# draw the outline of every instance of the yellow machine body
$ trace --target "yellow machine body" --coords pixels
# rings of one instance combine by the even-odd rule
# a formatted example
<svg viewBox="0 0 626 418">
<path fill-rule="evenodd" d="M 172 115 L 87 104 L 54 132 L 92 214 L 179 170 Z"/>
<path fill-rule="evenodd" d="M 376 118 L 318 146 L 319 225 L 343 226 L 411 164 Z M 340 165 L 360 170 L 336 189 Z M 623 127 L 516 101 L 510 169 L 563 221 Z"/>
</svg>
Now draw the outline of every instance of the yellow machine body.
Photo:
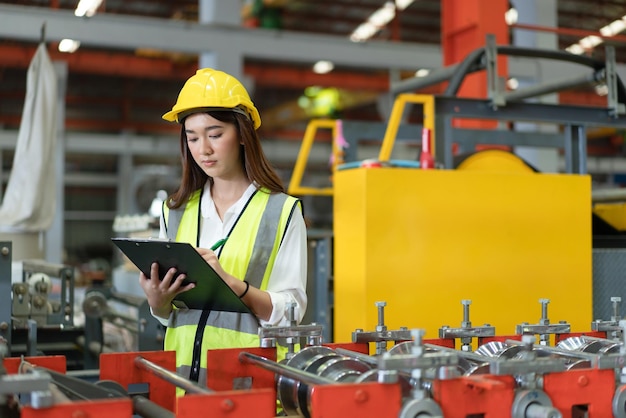
<svg viewBox="0 0 626 418">
<path fill-rule="evenodd" d="M 349 341 L 355 328 L 373 332 L 378 324 L 377 300 L 387 302 L 383 319 L 388 330 L 404 327 L 426 329 L 425 338 L 437 338 L 441 326 L 460 327 L 463 319 L 463 300 L 471 299 L 470 314 L 471 326 L 493 325 L 498 335 L 514 334 L 518 323 L 537 324 L 541 317 L 541 298 L 549 298 L 548 315 L 551 324 L 563 319 L 572 325 L 572 331 L 589 331 L 592 319 L 592 269 L 591 182 L 589 176 L 533 173 L 525 170 L 497 173 L 487 170 L 427 170 L 396 168 L 356 168 L 334 172 L 334 341 Z"/>
</svg>

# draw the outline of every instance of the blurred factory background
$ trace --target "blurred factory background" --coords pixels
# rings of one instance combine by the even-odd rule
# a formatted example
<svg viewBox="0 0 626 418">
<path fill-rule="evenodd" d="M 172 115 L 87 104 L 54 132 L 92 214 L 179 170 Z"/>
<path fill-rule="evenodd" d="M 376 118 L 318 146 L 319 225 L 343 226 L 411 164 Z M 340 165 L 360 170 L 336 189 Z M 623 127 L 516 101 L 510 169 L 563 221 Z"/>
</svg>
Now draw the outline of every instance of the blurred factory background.
<svg viewBox="0 0 626 418">
<path fill-rule="evenodd" d="M 46 248 L 50 258 L 79 265 L 98 258 L 110 259 L 112 249 L 107 239 L 116 216 L 146 213 L 158 189 L 170 190 L 175 184 L 177 129 L 158 118 L 169 108 L 183 81 L 197 68 L 199 60 L 240 75 L 246 82 L 263 117 L 262 133 L 270 156 L 288 182 L 307 122 L 313 116 L 384 122 L 391 108 L 390 83 L 443 67 L 442 6 L 459 16 L 469 13 L 469 6 L 435 0 L 422 0 L 398 4 L 394 17 L 376 29 L 367 42 L 350 42 L 355 30 L 378 10 L 393 9 L 393 2 L 348 0 L 324 2 L 302 0 L 230 1 L 105 1 L 97 4 L 91 17 L 72 17 L 78 1 L 39 1 L 1 2 L 0 57 L 0 115 L 3 183 L 5 187 L 13 161 L 15 140 L 25 96 L 26 72 L 43 30 L 50 57 L 62 67 L 63 126 L 60 132 L 65 139 L 63 210 L 58 216 L 54 249 Z M 626 4 L 621 1 L 601 1 L 592 11 L 583 0 L 557 0 L 548 2 L 511 2 L 522 16 L 508 26 L 509 43 L 531 42 L 554 49 L 565 49 L 626 14 Z M 591 157 L 603 157 L 602 161 L 590 160 L 589 170 L 602 182 L 621 181 L 622 133 L 609 130 L 594 132 L 588 150 Z M 626 53 L 622 36 L 618 33 L 583 53 L 604 60 L 604 45 L 614 45 L 619 72 Z M 558 95 L 561 103 L 600 103 L 605 99 L 588 86 L 577 91 L 567 90 Z M 330 227 L 330 200 L 318 197 L 309 203 L 310 220 L 321 227 Z M 531 69 L 509 64 L 511 77 L 521 80 L 559 76 L 549 65 Z M 308 165 L 307 176 L 320 185 L 328 180 L 327 149 Z M 61 39 L 73 39 L 81 44 L 74 53 L 58 52 Z M 331 61 L 335 68 L 324 74 L 315 73 L 313 66 L 320 60 Z M 443 89 L 439 85 L 422 91 L 434 93 Z"/>
<path fill-rule="evenodd" d="M 134 369 L 155 370 L 154 362 L 173 370 L 172 353 L 161 351 L 165 328 L 153 318 L 137 280 L 138 270 L 115 249 L 111 237 L 156 237 L 160 203 L 179 183 L 179 126 L 162 121 L 186 79 L 200 67 L 213 67 L 235 75 L 247 86 L 262 118 L 263 147 L 292 194 L 302 198 L 308 229 L 309 256 L 308 307 L 303 324 L 258 329 L 263 346 L 250 351 L 276 360 L 271 341 L 288 345 L 289 378 L 253 354 L 208 350 L 208 388 L 274 390 L 228 393 L 239 403 L 202 392 L 201 402 L 220 399 L 219 409 L 237 416 L 274 416 L 277 396 L 289 414 L 303 416 L 581 418 L 626 417 L 625 323 L 621 315 L 626 286 L 626 0 L 21 0 L 0 2 L 0 416 L 11 407 L 11 393 L 32 392 L 35 404 L 46 399 L 26 382 L 14 388 L 19 356 L 62 362 L 62 371 L 90 371 L 126 387 L 149 382 L 150 400 L 184 417 L 206 413 L 208 403 L 185 409 L 195 397 L 174 398 L 174 393 Z M 261 364 L 281 377 L 254 374 L 249 363 Z M 120 412 L 93 404 L 95 418 Z M 49 376 L 31 376 L 32 384 L 48 384 Z M 31 417 L 47 416 L 39 404 Z M 267 408 L 254 409 L 263 394 Z M 159 412 L 155 416 L 174 417 L 173 412 Z M 143 355 L 145 362 L 123 354 Z"/>
<path fill-rule="evenodd" d="M 591 249 L 623 248 L 624 208 L 600 204 L 624 200 L 621 190 L 626 183 L 625 111 L 626 95 L 626 0 L 537 0 L 348 0 L 326 1 L 298 0 L 98 0 L 24 0 L 0 2 L 0 198 L 0 241 L 12 242 L 12 261 L 37 260 L 50 264 L 26 263 L 10 271 L 22 287 L 0 286 L 0 293 L 20 295 L 39 286 L 42 273 L 57 279 L 61 295 L 52 316 L 15 303 L 0 311 L 0 320 L 12 317 L 23 331 L 30 315 L 49 325 L 72 325 L 77 305 L 84 328 L 76 331 L 85 344 L 97 343 L 91 354 L 103 349 L 103 318 L 132 333 L 135 347 L 144 350 L 158 347 L 163 330 L 151 320 L 136 283 L 137 271 L 120 257 L 109 239 L 116 236 L 156 236 L 159 221 L 151 209 L 177 186 L 179 172 L 178 127 L 160 119 L 170 109 L 184 81 L 200 67 L 215 67 L 235 75 L 247 86 L 262 118 L 263 147 L 277 169 L 292 193 L 302 197 L 309 226 L 310 266 L 308 321 L 326 325 L 325 338 L 348 339 L 352 329 L 372 326 L 377 320 L 369 312 L 371 299 L 384 299 L 405 311 L 412 307 L 372 278 L 392 274 L 403 284 L 430 291 L 410 275 L 419 270 L 443 281 L 467 272 L 469 286 L 489 283 L 493 293 L 486 293 L 479 315 L 517 302 L 491 282 L 493 274 L 471 260 L 494 250 L 491 269 L 528 285 L 516 297 L 535 301 L 542 287 L 551 300 L 565 281 L 572 287 L 567 297 L 584 299 L 578 310 L 562 302 L 555 312 L 577 326 L 597 316 L 607 319 L 618 302 L 602 304 L 626 291 L 617 285 L 625 257 L 597 252 L 594 263 L 594 292 L 591 296 Z M 463 158 L 485 149 L 503 151 L 520 160 L 514 162 L 495 153 L 498 169 L 547 174 L 538 180 L 491 184 L 487 177 L 455 177 L 459 168 L 482 171 L 484 162 Z M 55 111 L 29 104 L 28 71 L 42 50 L 51 58 L 51 78 L 35 84 Z M 388 171 L 359 171 L 383 166 L 425 167 L 423 132 L 432 136 L 435 175 L 421 171 L 386 178 Z M 364 305 L 355 308 L 344 283 L 332 282 L 339 275 L 350 277 L 363 269 Z M 520 258 L 537 260 L 523 265 L 501 253 L 500 234 L 508 236 Z M 410 110 L 393 113 L 403 94 L 418 94 Z M 53 126 L 54 141 L 32 142 L 43 126 Z M 417 253 L 424 255 L 410 273 L 396 268 Z M 18 207 L 10 202 L 32 203 L 30 216 L 18 220 Z M 371 266 L 382 248 L 392 248 L 395 257 Z M 398 219 L 387 238 L 377 227 L 390 218 Z M 452 303 L 470 298 L 450 282 Z M 28 333 L 15 337 L 21 352 L 29 351 Z M 450 318 L 443 315 L 426 323 L 431 330 Z M 111 308 L 112 302 L 134 307 L 130 314 Z M 355 164 L 355 172 L 336 170 L 338 162 Z M 428 309 L 438 309 L 440 299 L 421 300 Z M 76 358 L 76 364 L 95 365 L 97 358 Z M 64 288 L 69 276 L 80 297 Z M 390 186 L 379 196 L 378 176 Z M 598 198 L 592 224 L 590 195 Z M 447 266 L 448 257 L 459 261 L 459 271 Z M 123 334 L 112 344 L 122 349 L 126 342 Z M 389 325 L 396 326 L 401 315 L 391 313 Z M 57 336 L 40 332 L 40 344 Z M 331 310 L 342 301 L 351 312 Z M 517 313 L 529 314 L 537 310 L 528 305 Z M 476 107 L 461 98 L 482 100 Z M 22 186 L 37 182 L 35 193 Z M 142 325 L 128 324 L 139 315 Z M 369 208 L 368 216 L 351 216 Z M 369 243 L 355 250 L 353 242 Z M 507 215 L 514 225 L 503 227 Z M 310 135 L 315 122 L 322 128 Z M 444 202 L 443 209 L 427 202 Z M 337 233 L 343 238 L 333 249 Z M 548 277 L 559 278 L 546 286 Z"/>
</svg>

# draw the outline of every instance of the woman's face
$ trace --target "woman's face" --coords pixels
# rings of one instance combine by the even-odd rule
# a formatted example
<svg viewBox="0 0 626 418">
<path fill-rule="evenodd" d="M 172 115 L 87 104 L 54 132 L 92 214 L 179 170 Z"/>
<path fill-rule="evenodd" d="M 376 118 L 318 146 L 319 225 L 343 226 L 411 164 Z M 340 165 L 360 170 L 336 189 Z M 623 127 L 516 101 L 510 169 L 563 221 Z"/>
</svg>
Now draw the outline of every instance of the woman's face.
<svg viewBox="0 0 626 418">
<path fill-rule="evenodd" d="M 240 147 L 241 143 L 235 125 L 228 123 L 222 122 L 205 113 L 194 113 L 185 119 L 184 124 L 187 140 L 187 145 L 195 162 L 211 178 L 227 179 L 242 175 L 243 169 L 240 159 Z"/>
</svg>

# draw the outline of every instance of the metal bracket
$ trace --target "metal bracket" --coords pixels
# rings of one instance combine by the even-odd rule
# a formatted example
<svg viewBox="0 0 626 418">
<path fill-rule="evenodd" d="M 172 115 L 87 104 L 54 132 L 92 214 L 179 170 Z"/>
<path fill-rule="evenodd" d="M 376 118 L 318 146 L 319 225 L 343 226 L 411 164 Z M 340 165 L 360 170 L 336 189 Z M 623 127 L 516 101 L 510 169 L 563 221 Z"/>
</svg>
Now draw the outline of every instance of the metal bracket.
<svg viewBox="0 0 626 418">
<path fill-rule="evenodd" d="M 487 93 L 491 103 L 491 107 L 495 110 L 499 107 L 506 106 L 506 100 L 502 90 L 503 83 L 501 79 L 498 75 L 497 59 L 498 55 L 496 41 L 494 34 L 487 34 L 486 41 L 485 53 L 487 77 Z"/>
<path fill-rule="evenodd" d="M 623 105 L 620 105 L 618 100 L 617 79 L 615 49 L 611 46 L 607 46 L 605 49 L 606 58 L 605 67 L 605 81 L 608 91 L 607 100 L 609 115 L 614 118 L 618 118 L 620 113 L 624 113 Z"/>
</svg>

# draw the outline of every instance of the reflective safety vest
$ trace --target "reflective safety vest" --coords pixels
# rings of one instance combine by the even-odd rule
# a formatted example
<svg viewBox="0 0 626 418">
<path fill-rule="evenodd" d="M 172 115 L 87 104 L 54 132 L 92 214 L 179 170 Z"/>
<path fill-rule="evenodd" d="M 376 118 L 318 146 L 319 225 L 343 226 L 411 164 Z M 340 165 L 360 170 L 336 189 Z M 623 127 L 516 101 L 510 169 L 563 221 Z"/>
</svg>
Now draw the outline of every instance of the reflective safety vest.
<svg viewBox="0 0 626 418">
<path fill-rule="evenodd" d="M 251 196 L 229 233 L 227 241 L 218 252 L 219 261 L 224 270 L 234 276 L 247 281 L 254 287 L 265 290 L 281 243 L 293 212 L 300 203 L 299 199 L 280 193 L 269 194 L 265 189 L 259 189 Z M 259 322 L 255 315 L 248 313 L 238 313 L 221 311 L 189 309 L 175 306 L 169 319 L 164 344 L 165 350 L 176 350 L 177 373 L 203 385 L 206 385 L 206 354 L 208 349 L 245 347 L 258 347 L 260 343 L 258 335 Z M 176 241 L 187 242 L 197 247 L 199 243 L 201 189 L 193 193 L 186 205 L 176 210 L 168 210 L 167 206 L 163 204 L 163 214 L 168 238 Z"/>
</svg>

